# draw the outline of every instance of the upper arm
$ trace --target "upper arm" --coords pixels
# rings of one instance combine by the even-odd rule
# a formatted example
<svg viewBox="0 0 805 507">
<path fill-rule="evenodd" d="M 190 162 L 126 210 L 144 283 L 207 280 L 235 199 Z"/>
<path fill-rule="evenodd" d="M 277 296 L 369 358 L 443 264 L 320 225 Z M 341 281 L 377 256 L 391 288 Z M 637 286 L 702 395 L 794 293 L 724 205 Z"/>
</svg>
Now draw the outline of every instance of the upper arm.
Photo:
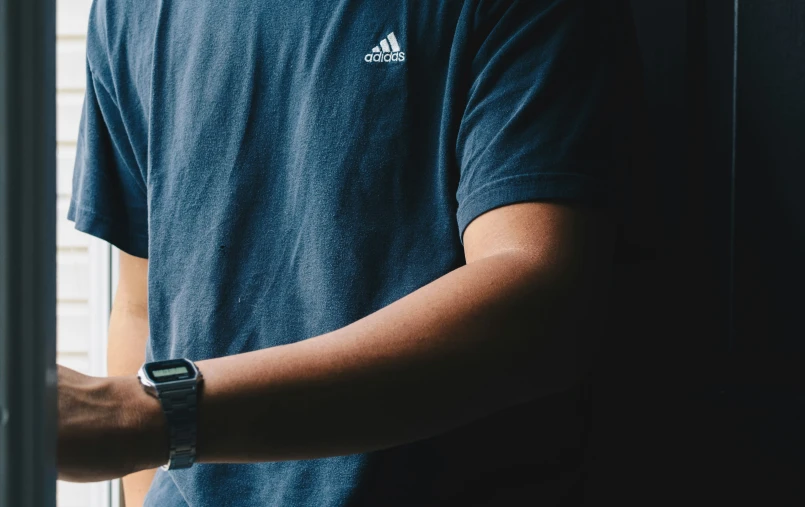
<svg viewBox="0 0 805 507">
<path fill-rule="evenodd" d="M 613 264 L 615 236 L 611 218 L 599 210 L 550 203 L 528 202 L 500 207 L 483 214 L 471 222 L 466 229 L 464 245 L 467 264 L 494 256 L 506 255 L 507 266 L 521 282 L 518 287 L 530 287 L 535 290 L 528 298 L 529 311 L 523 314 L 524 329 L 536 329 L 527 317 L 550 313 L 561 326 L 557 327 L 556 345 L 558 374 L 573 372 L 572 383 L 580 382 L 590 370 L 593 359 L 600 345 L 600 325 L 606 318 L 609 288 Z M 572 363 L 562 362 L 559 357 L 574 358 Z"/>
<path fill-rule="evenodd" d="M 462 242 L 466 245 L 469 224 L 478 221 L 473 228 L 480 229 L 485 222 L 505 229 L 476 231 L 475 238 L 496 236 L 500 241 L 504 230 L 513 235 L 509 241 L 528 242 L 533 251 L 570 244 L 568 233 L 583 222 L 584 228 L 599 229 L 607 210 L 614 210 L 624 189 L 621 174 L 630 162 L 629 82 L 625 78 L 635 43 L 624 34 L 624 23 L 629 23 L 621 2 L 594 0 L 517 0 L 498 2 L 481 0 L 478 4 L 489 8 L 479 10 L 477 52 L 472 55 L 469 90 L 457 137 L 456 156 L 459 167 L 457 222 Z M 501 211 L 495 210 L 520 203 L 533 204 Z M 474 257 L 477 246 L 468 248 L 468 261 Z"/>
<path fill-rule="evenodd" d="M 136 257 L 120 251 L 119 280 L 110 317 L 107 356 L 107 367 L 109 375 L 130 375 L 135 373 L 146 359 L 146 347 L 149 331 L 147 296 L 147 281 L 148 263 L 147 259 Z"/>
<path fill-rule="evenodd" d="M 580 275 L 590 280 L 606 273 L 611 265 L 614 245 L 614 232 L 612 222 L 606 211 L 552 203 L 536 202 L 525 202 L 496 208 L 479 216 L 467 226 L 464 238 L 465 259 L 468 264 L 486 257 L 506 253 L 520 256 L 528 266 L 541 270 L 575 275 L 576 283 L 580 282 Z"/>
<path fill-rule="evenodd" d="M 119 258 L 119 278 L 117 290 L 115 296 L 114 306 L 117 311 L 123 311 L 147 319 L 148 270 L 148 259 L 137 257 L 120 251 Z"/>
</svg>

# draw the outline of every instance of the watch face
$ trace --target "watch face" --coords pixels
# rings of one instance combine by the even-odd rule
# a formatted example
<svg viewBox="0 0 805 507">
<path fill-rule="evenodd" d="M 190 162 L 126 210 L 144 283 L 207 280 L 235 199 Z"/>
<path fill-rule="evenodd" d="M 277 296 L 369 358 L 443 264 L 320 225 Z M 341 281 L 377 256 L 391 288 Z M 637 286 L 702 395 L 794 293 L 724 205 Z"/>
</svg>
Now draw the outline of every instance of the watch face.
<svg viewBox="0 0 805 507">
<path fill-rule="evenodd" d="M 145 366 L 145 371 L 149 378 L 156 384 L 171 382 L 189 379 L 195 377 L 195 371 L 191 364 L 186 359 L 177 359 L 172 360 L 149 363 Z"/>
</svg>

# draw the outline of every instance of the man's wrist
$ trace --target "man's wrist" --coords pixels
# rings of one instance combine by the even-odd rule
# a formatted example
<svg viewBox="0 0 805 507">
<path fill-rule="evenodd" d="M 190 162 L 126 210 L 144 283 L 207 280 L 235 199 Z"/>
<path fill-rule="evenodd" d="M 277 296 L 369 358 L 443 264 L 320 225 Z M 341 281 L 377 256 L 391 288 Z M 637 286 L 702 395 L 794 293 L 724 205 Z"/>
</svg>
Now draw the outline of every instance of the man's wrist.
<svg viewBox="0 0 805 507">
<path fill-rule="evenodd" d="M 160 401 L 146 392 L 136 375 L 112 378 L 116 384 L 119 391 L 117 398 L 120 402 L 120 423 L 123 427 L 125 434 L 131 435 L 130 440 L 130 451 L 128 455 L 134 472 L 147 469 L 156 468 L 167 463 L 169 458 L 170 442 L 168 425 Z"/>
</svg>

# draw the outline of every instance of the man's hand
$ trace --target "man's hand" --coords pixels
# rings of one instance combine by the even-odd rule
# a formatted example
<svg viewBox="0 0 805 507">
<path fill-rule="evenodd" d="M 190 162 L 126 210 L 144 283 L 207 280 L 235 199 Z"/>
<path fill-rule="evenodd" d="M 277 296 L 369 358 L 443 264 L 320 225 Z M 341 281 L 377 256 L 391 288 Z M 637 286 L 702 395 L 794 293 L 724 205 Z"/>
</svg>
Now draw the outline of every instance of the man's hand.
<svg viewBox="0 0 805 507">
<path fill-rule="evenodd" d="M 75 482 L 92 482 L 121 477 L 135 471 L 157 466 L 167 461 L 168 438 L 159 402 L 144 392 L 135 376 L 101 378 L 87 376 L 59 365 L 58 374 L 58 437 L 57 460 L 59 479 Z"/>
</svg>

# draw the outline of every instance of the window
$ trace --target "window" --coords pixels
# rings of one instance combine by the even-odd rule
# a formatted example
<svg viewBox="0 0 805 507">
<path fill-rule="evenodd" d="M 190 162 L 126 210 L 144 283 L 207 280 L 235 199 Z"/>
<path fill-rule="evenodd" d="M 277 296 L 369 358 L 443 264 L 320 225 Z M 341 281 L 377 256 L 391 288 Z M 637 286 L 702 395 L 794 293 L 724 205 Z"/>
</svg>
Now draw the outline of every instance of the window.
<svg viewBox="0 0 805 507">
<path fill-rule="evenodd" d="M 56 32 L 57 144 L 57 363 L 91 375 L 106 375 L 106 338 L 114 277 L 111 247 L 107 243 L 75 230 L 66 217 L 69 203 L 78 129 L 85 86 L 85 66 L 86 34 L 91 0 L 57 0 Z M 119 503 L 119 481 L 83 484 L 58 481 L 57 486 L 57 507 L 116 507 Z"/>
</svg>

